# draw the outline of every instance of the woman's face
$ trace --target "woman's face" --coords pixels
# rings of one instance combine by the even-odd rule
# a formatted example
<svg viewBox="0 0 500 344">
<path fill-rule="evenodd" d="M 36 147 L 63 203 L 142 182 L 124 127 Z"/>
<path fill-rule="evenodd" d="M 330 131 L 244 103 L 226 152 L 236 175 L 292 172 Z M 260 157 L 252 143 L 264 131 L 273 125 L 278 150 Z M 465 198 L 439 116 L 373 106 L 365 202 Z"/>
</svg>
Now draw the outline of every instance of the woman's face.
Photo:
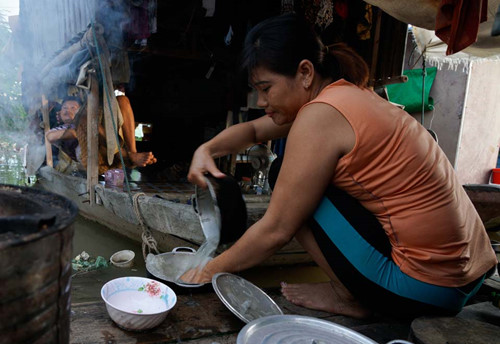
<svg viewBox="0 0 500 344">
<path fill-rule="evenodd" d="M 265 110 L 267 116 L 271 117 L 277 125 L 281 125 L 293 122 L 299 110 L 309 99 L 301 81 L 299 75 L 292 77 L 281 75 L 262 67 L 256 67 L 251 74 L 251 86 L 257 90 L 258 94 L 258 100 L 257 105 Z"/>
</svg>

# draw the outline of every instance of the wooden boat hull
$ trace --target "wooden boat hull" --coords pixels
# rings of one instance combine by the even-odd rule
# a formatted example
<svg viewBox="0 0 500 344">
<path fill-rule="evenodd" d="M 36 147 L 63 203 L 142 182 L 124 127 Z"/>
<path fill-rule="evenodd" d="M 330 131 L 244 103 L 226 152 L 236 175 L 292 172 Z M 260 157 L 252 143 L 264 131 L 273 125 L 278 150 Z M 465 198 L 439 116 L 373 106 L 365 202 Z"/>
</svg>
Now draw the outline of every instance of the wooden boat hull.
<svg viewBox="0 0 500 344">
<path fill-rule="evenodd" d="M 178 246 L 198 247 L 204 240 L 204 238 L 199 220 L 191 205 L 185 202 L 191 198 L 191 194 L 180 195 L 176 194 L 170 201 L 167 194 L 160 197 L 152 195 L 141 195 L 136 205 L 134 205 L 128 193 L 116 188 L 108 188 L 101 184 L 95 185 L 96 199 L 95 205 L 90 203 L 87 191 L 87 179 L 63 174 L 48 166 L 44 166 L 39 171 L 39 185 L 43 188 L 64 196 L 70 199 L 76 203 L 82 216 L 99 223 L 120 234 L 137 241 L 141 243 L 143 229 L 136 214 L 137 209 L 144 223 L 150 230 L 161 252 L 167 252 Z M 283 265 L 309 263 L 313 260 L 300 246 L 294 239 L 274 255 L 265 261 L 262 265 Z M 261 203 L 254 197 L 246 197 L 248 216 L 248 225 L 254 224 L 267 210 L 268 196 Z M 219 253 L 228 247 L 220 246 Z"/>
</svg>

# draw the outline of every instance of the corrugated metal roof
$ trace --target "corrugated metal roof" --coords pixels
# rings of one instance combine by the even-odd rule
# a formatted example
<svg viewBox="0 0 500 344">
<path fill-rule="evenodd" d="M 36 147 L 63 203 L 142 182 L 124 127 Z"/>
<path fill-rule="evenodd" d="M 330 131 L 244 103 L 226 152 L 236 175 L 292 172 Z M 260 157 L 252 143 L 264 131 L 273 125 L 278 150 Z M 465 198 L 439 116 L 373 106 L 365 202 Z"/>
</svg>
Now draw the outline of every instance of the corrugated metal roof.
<svg viewBox="0 0 500 344">
<path fill-rule="evenodd" d="M 20 0 L 20 9 L 19 14 L 24 40 L 23 45 L 29 56 L 29 63 L 34 66 L 38 65 L 53 55 L 57 51 L 61 49 L 66 43 L 79 33 L 85 29 L 94 17 L 99 0 Z"/>
</svg>

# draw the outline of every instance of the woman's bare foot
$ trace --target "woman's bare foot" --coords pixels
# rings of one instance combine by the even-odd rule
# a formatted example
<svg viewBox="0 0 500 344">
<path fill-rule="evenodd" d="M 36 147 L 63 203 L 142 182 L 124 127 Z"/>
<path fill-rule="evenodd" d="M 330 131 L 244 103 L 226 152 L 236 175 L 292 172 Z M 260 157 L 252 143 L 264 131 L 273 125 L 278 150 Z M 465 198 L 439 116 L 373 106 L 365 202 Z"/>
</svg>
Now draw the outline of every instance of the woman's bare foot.
<svg viewBox="0 0 500 344">
<path fill-rule="evenodd" d="M 134 152 L 128 152 L 128 155 L 130 160 L 134 166 L 143 167 L 151 164 L 156 163 L 157 160 L 152 153 L 153 152 L 140 152 L 142 153 Z"/>
<path fill-rule="evenodd" d="M 319 283 L 289 284 L 281 282 L 281 291 L 284 297 L 290 302 L 299 306 L 341 315 L 349 316 L 355 318 L 368 318 L 372 312 L 364 307 L 351 296 L 330 282 Z"/>
</svg>

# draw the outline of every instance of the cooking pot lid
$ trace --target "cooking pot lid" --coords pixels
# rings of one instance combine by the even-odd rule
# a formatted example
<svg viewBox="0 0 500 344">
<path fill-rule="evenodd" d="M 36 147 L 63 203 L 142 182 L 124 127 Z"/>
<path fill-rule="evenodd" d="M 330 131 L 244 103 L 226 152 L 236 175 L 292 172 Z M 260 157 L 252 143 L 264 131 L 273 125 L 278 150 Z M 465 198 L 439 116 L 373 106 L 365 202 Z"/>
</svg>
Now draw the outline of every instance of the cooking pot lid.
<svg viewBox="0 0 500 344">
<path fill-rule="evenodd" d="M 376 342 L 365 336 L 348 328 L 329 321 L 319 319 L 312 317 L 297 315 L 274 315 L 264 317 L 254 320 L 243 327 L 239 333 L 237 339 L 237 344 L 260 344 L 267 343 L 282 344 L 286 343 L 303 344 L 309 344 L 313 343 L 320 344 L 376 344 Z"/>
<path fill-rule="evenodd" d="M 271 315 L 282 315 L 283 313 L 277 304 L 263 291 L 255 285 L 239 276 L 228 273 L 216 273 L 212 279 L 212 284 L 215 291 L 218 296 L 227 308 L 241 320 L 248 323 L 256 319 Z"/>
</svg>

